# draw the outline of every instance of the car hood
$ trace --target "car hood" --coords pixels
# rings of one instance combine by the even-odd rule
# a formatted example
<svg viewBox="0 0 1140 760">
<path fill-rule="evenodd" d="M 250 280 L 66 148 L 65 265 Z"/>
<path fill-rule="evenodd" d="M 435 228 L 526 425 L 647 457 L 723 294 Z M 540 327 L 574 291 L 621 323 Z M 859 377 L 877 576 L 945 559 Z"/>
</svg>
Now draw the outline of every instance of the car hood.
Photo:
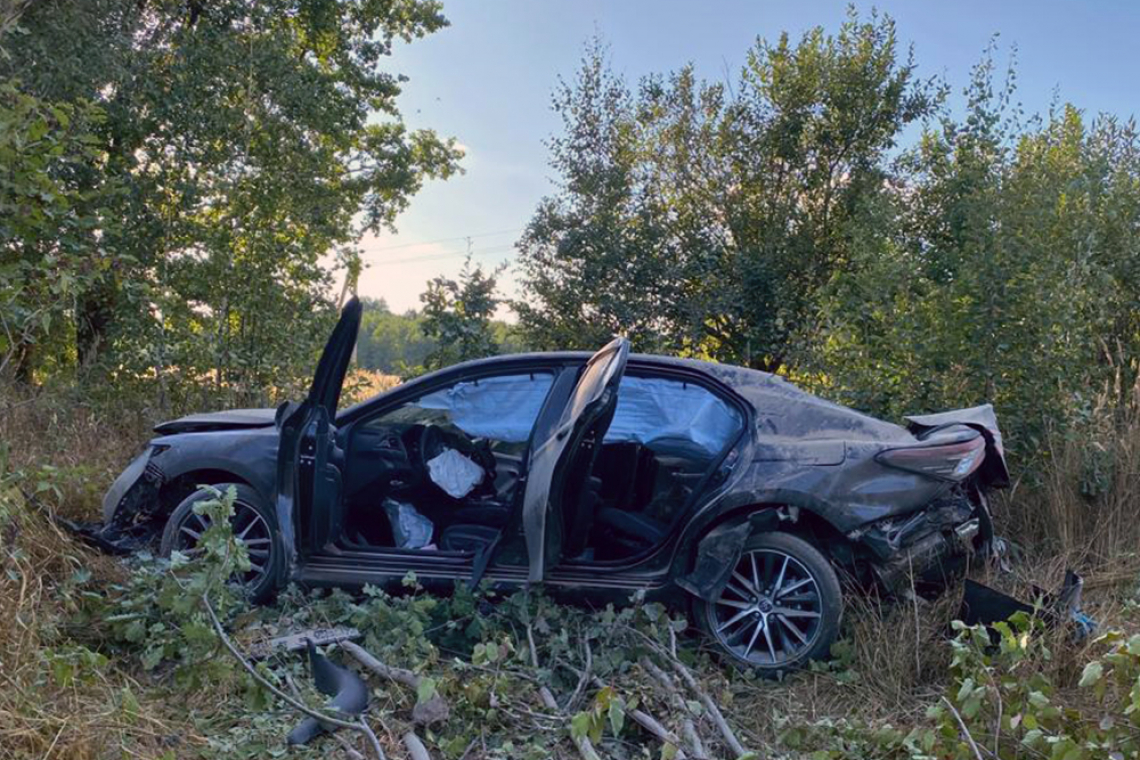
<svg viewBox="0 0 1140 760">
<path fill-rule="evenodd" d="M 164 422 L 155 426 L 154 430 L 161 435 L 194 432 L 256 428 L 272 426 L 275 420 L 276 410 L 272 408 L 256 408 L 252 409 L 238 409 L 188 415 L 175 420 Z"/>
</svg>

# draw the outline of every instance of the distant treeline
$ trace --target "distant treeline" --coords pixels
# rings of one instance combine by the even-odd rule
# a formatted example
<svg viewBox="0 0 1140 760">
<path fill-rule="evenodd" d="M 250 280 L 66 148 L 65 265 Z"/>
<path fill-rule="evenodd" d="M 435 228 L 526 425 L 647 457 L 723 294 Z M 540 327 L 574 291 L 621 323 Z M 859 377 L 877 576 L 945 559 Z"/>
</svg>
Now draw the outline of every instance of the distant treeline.
<svg viewBox="0 0 1140 760">
<path fill-rule="evenodd" d="M 361 329 L 358 341 L 356 360 L 361 367 L 403 377 L 422 373 L 429 363 L 429 358 L 438 350 L 439 340 L 425 333 L 425 317 L 422 312 L 414 310 L 398 313 L 392 312 L 383 299 L 365 298 Z M 492 320 L 490 324 L 493 337 L 500 353 L 511 353 L 526 350 L 515 327 L 501 320 Z"/>
</svg>

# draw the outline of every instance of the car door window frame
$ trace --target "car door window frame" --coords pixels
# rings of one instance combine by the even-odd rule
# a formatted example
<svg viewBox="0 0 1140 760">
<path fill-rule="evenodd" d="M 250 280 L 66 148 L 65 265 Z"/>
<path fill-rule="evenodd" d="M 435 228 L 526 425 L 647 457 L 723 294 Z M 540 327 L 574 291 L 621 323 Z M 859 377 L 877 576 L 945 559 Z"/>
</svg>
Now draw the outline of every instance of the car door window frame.
<svg viewBox="0 0 1140 760">
<path fill-rule="evenodd" d="M 750 406 L 730 387 L 701 372 L 646 362 L 638 362 L 632 356 L 625 372 L 626 376 L 669 379 L 697 385 L 714 394 L 739 412 L 741 420 L 740 429 L 714 457 L 712 463 L 702 479 L 698 482 L 688 500 L 680 508 L 678 517 L 669 528 L 667 536 L 658 544 L 636 555 L 613 560 L 576 561 L 571 559 L 563 560 L 555 570 L 561 567 L 579 569 L 585 566 L 613 569 L 634 566 L 650 560 L 674 542 L 687 522 L 686 517 L 694 514 L 699 508 L 701 501 L 708 501 L 716 497 L 724 483 L 719 483 L 713 491 L 707 491 L 708 484 L 724 467 L 726 461 L 733 451 L 742 445 L 753 422 Z"/>
</svg>

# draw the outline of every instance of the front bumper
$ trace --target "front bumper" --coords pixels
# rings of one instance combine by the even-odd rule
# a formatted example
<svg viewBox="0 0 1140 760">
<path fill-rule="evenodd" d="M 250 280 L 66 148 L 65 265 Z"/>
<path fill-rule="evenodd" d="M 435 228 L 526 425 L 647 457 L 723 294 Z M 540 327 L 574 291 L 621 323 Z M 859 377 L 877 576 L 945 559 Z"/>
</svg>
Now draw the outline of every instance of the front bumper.
<svg viewBox="0 0 1140 760">
<path fill-rule="evenodd" d="M 147 520 L 158 506 L 159 491 L 165 481 L 163 473 L 153 459 L 166 448 L 151 444 L 118 476 L 104 496 L 102 507 L 102 514 L 105 529 L 124 530 Z"/>
</svg>

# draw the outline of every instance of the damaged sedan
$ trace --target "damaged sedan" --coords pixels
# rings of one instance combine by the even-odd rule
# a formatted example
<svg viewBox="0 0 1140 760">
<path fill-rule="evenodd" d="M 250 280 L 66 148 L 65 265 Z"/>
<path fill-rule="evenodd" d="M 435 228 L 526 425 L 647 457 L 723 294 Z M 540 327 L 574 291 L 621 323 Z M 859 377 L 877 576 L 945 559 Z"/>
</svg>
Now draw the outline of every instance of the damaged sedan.
<svg viewBox="0 0 1140 760">
<path fill-rule="evenodd" d="M 766 671 L 786 670 L 827 654 L 838 633 L 848 578 L 890 590 L 909 588 L 911 574 L 940 574 L 952 562 L 989 551 L 994 539 L 986 492 L 1008 484 L 1000 433 L 991 406 L 907 418 L 905 428 L 809 395 L 773 374 L 700 361 L 631 354 L 628 341 L 619 337 L 595 353 L 562 352 L 501 356 L 464 363 L 410 381 L 365 402 L 341 409 L 339 401 L 361 317 L 360 303 L 351 301 L 327 343 L 306 399 L 271 409 L 200 414 L 157 425 L 157 435 L 108 490 L 95 539 L 123 552 L 149 546 L 192 553 L 207 523 L 192 507 L 210 494 L 200 486 L 236 486 L 234 531 L 247 545 L 252 565 L 243 580 L 254 600 L 265 601 L 285 583 L 351 587 L 398 582 L 410 571 L 429 589 L 484 582 L 506 587 L 540 583 L 551 593 L 601 601 L 630 597 L 634 591 L 683 605 L 730 659 Z"/>
</svg>

